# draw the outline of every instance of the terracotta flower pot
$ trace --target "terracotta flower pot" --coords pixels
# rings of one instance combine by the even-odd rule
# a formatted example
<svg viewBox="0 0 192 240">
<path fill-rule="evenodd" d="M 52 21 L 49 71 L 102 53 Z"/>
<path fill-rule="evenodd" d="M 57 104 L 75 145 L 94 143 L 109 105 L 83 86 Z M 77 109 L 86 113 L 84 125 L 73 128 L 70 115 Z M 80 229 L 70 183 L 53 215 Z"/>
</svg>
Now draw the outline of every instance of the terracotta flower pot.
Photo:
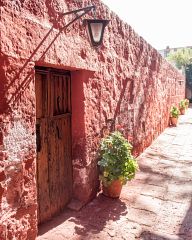
<svg viewBox="0 0 192 240">
<path fill-rule="evenodd" d="M 120 180 L 113 180 L 115 181 L 111 182 L 112 183 L 108 186 L 107 187 L 103 185 L 102 187 L 103 193 L 105 196 L 113 198 L 119 198 L 121 192 L 122 186 L 122 184 Z"/>
<path fill-rule="evenodd" d="M 171 118 L 171 125 L 173 126 L 177 126 L 178 118 L 172 117 Z"/>
<path fill-rule="evenodd" d="M 182 116 L 183 115 L 185 114 L 185 108 L 180 108 L 180 112 Z"/>
</svg>

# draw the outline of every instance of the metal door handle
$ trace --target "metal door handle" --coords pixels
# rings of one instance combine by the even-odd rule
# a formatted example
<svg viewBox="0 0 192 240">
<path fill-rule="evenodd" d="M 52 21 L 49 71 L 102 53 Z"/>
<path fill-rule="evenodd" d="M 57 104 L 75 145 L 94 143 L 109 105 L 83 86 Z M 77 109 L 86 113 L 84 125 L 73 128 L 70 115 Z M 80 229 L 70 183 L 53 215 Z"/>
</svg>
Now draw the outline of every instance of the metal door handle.
<svg viewBox="0 0 192 240">
<path fill-rule="evenodd" d="M 40 124 L 36 124 L 36 148 L 37 152 L 40 152 L 41 150 L 41 143 L 40 128 Z"/>
<path fill-rule="evenodd" d="M 56 126 L 57 135 L 58 139 L 62 139 L 62 135 L 61 134 L 58 126 Z"/>
<path fill-rule="evenodd" d="M 57 98 L 57 108 L 59 115 L 61 112 L 60 105 L 61 99 L 59 95 Z"/>
</svg>

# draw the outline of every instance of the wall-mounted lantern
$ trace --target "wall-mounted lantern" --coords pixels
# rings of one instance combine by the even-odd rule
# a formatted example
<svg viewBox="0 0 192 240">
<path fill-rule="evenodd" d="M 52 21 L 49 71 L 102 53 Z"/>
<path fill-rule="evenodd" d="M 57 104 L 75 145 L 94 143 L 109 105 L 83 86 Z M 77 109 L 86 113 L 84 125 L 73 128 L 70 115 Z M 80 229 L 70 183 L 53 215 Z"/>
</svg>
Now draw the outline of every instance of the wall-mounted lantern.
<svg viewBox="0 0 192 240">
<path fill-rule="evenodd" d="M 95 19 L 86 19 L 85 18 L 84 23 L 86 26 L 88 36 L 90 41 L 93 46 L 98 46 L 102 44 L 104 34 L 104 30 L 107 25 L 109 22 L 109 20 Z"/>
<path fill-rule="evenodd" d="M 109 20 L 101 19 L 84 19 L 84 24 L 86 27 L 90 42 L 91 42 L 92 46 L 98 46 L 102 44 L 104 34 L 104 30 L 107 25 L 109 22 Z M 94 6 L 90 6 L 83 8 L 79 9 L 64 13 L 60 15 L 62 17 L 71 14 L 76 14 L 76 17 L 63 27 L 65 29 L 72 24 L 77 20 L 82 17 L 86 14 L 92 10 L 94 10 L 95 12 L 96 7 Z"/>
</svg>

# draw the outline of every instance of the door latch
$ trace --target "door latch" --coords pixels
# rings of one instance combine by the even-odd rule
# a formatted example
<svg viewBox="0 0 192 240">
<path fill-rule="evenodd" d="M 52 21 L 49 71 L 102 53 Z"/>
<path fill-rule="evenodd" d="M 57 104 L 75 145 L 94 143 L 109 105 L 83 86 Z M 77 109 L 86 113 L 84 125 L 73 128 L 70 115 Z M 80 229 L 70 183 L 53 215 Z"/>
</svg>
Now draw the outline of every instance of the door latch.
<svg viewBox="0 0 192 240">
<path fill-rule="evenodd" d="M 40 152 L 41 150 L 41 143 L 40 128 L 40 124 L 36 124 L 36 148 L 37 152 Z"/>
<path fill-rule="evenodd" d="M 57 135 L 58 139 L 62 139 L 62 135 L 61 134 L 58 126 L 56 126 Z"/>
</svg>

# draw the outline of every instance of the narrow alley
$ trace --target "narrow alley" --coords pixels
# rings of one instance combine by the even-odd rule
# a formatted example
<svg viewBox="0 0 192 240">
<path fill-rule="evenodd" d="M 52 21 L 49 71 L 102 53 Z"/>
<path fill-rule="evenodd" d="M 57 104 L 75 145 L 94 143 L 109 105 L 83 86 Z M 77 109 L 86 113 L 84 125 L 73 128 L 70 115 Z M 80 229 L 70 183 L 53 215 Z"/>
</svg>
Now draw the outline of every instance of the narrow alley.
<svg viewBox="0 0 192 240">
<path fill-rule="evenodd" d="M 130 240 L 134 239 L 149 240 L 153 239 L 162 240 L 192 240 L 192 204 L 191 200 L 192 194 L 192 133 L 192 109 L 188 109 L 186 115 L 180 116 L 178 127 L 173 127 L 167 128 L 139 158 L 139 162 L 140 170 L 137 174 L 135 179 L 124 186 L 120 199 L 113 200 L 100 195 L 80 211 L 78 212 L 67 210 L 56 218 L 41 226 L 40 225 L 38 240 L 62 240 L 66 239 L 75 240 L 85 240 L 100 239 L 104 240 L 113 239 L 117 240 L 120 239 Z"/>
</svg>

